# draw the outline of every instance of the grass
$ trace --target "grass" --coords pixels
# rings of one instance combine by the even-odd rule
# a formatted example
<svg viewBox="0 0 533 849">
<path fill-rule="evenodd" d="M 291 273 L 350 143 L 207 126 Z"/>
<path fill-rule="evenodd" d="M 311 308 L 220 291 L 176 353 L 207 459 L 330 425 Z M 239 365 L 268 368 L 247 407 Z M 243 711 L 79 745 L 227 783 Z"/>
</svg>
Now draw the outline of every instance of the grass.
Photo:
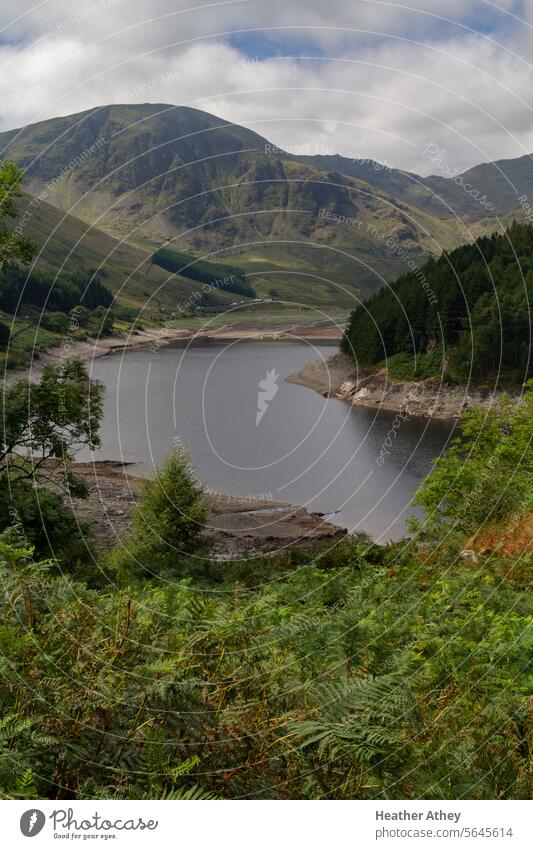
<svg viewBox="0 0 533 849">
<path fill-rule="evenodd" d="M 189 299 L 192 294 L 201 288 L 200 284 L 169 272 L 152 263 L 148 251 L 126 242 L 121 242 L 110 235 L 90 226 L 73 215 L 67 214 L 44 201 L 30 208 L 31 197 L 25 194 L 17 206 L 21 216 L 27 210 L 32 212 L 23 234 L 33 241 L 37 249 L 34 262 L 39 267 L 57 274 L 60 270 L 89 274 L 99 269 L 102 282 L 115 294 L 118 305 L 131 309 L 142 315 L 143 322 L 157 320 L 159 309 L 162 305 L 169 309 Z"/>
<path fill-rule="evenodd" d="M 195 330 L 203 328 L 210 329 L 216 329 L 229 325 L 239 325 L 239 327 L 260 327 L 269 328 L 284 327 L 291 324 L 305 325 L 310 324 L 322 319 L 321 315 L 311 308 L 298 309 L 278 303 L 246 306 L 242 309 L 236 309 L 224 311 L 218 314 L 209 314 L 185 317 L 171 322 L 171 327 L 178 329 L 188 329 Z M 342 311 L 338 309 L 328 310 L 326 317 L 342 322 L 346 316 L 346 310 Z"/>
<path fill-rule="evenodd" d="M 429 353 L 418 354 L 416 357 L 403 352 L 392 356 L 378 365 L 377 368 L 387 367 L 388 375 L 391 380 L 402 381 L 418 381 L 427 379 L 433 377 L 444 377 L 448 380 L 448 376 L 443 374 L 442 368 L 443 364 L 442 349 L 438 346 Z"/>
<path fill-rule="evenodd" d="M 377 370 L 386 367 L 391 381 L 419 381 L 431 378 L 437 378 L 448 383 L 464 383 L 464 379 L 460 379 L 447 371 L 443 371 L 443 362 L 442 349 L 438 345 L 432 352 L 419 354 L 415 357 L 404 352 L 396 354 L 383 361 L 374 367 Z M 469 380 L 470 385 L 489 390 L 494 389 L 495 381 L 502 387 L 518 387 L 522 385 L 523 378 L 518 370 L 501 370 L 497 373 L 485 375 L 483 379 Z"/>
</svg>

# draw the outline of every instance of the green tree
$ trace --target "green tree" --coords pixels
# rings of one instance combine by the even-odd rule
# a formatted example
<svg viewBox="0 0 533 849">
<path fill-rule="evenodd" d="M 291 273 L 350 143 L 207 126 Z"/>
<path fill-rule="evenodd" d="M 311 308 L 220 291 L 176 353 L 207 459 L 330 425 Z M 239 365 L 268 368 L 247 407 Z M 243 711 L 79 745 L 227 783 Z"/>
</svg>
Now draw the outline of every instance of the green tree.
<svg viewBox="0 0 533 849">
<path fill-rule="evenodd" d="M 115 550 L 110 559 L 112 567 L 145 574 L 168 572 L 175 574 L 194 572 L 203 568 L 205 551 L 209 546 L 208 538 L 204 533 L 209 511 L 203 491 L 199 485 L 192 469 L 189 456 L 182 446 L 177 445 L 158 472 L 155 481 L 144 481 L 142 500 L 133 517 L 133 526 L 131 538 L 124 541 L 124 548 Z M 193 560 L 198 554 L 198 561 Z"/>
<path fill-rule="evenodd" d="M 4 390 L 2 401 L 2 430 L 0 436 L 0 477 L 9 475 L 12 480 L 28 479 L 45 473 L 46 461 L 53 459 L 63 463 L 67 476 L 67 483 L 72 484 L 76 481 L 69 473 L 69 465 L 75 453 L 84 446 L 94 449 L 100 446 L 99 429 L 102 413 L 103 387 L 100 383 L 90 381 L 86 367 L 80 359 L 70 359 L 61 364 L 47 364 L 38 382 L 34 384 L 26 379 L 18 380 Z"/>
<path fill-rule="evenodd" d="M 60 494 L 43 487 L 35 487 L 30 480 L 16 480 L 9 483 L 6 478 L 0 478 L 0 532 L 10 528 L 14 540 L 34 546 L 37 557 L 53 557 L 59 563 L 61 570 L 86 576 L 98 578 L 93 569 L 87 572 L 84 565 L 91 561 L 91 546 L 87 539 L 87 526 L 80 522 L 72 510 L 64 501 Z"/>
<path fill-rule="evenodd" d="M 14 200 L 22 195 L 22 183 L 24 175 L 23 169 L 13 162 L 6 160 L 0 164 L 0 222 L 6 217 L 14 218 L 18 215 Z M 30 262 L 35 250 L 33 243 L 22 235 L 17 229 L 13 230 L 0 223 L 0 266 L 13 259 L 17 259 L 23 262 Z"/>
<path fill-rule="evenodd" d="M 479 381 L 502 374 L 507 382 L 519 385 L 533 374 L 530 352 L 531 305 L 533 294 L 533 225 L 514 222 L 506 234 L 480 238 L 472 245 L 465 245 L 426 263 L 417 273 L 409 272 L 353 310 L 340 350 L 358 360 L 362 368 L 380 365 L 396 354 L 407 355 L 413 362 L 428 351 L 428 342 L 439 346 L 443 356 L 433 364 L 432 376 L 439 376 L 445 358 L 451 378 L 464 381 L 470 378 Z"/>
</svg>

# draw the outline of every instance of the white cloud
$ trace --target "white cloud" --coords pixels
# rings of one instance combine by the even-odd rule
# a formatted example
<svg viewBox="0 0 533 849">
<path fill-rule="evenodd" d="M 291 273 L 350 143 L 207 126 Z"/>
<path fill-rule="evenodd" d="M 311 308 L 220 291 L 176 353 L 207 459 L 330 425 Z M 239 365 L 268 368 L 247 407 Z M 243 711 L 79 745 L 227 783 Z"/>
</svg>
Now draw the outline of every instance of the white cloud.
<svg viewBox="0 0 533 849">
<path fill-rule="evenodd" d="M 520 155 L 533 150 L 532 68 L 512 52 L 522 50 L 532 30 L 501 12 L 495 3 L 448 0 L 411 0 L 405 3 L 387 2 L 325 3 L 321 0 L 272 1 L 267 4 L 253 0 L 207 7 L 196 0 L 182 0 L 179 9 L 159 0 L 131 4 L 120 0 L 96 0 L 86 3 L 59 0 L 37 6 L 24 2 L 18 6 L 18 20 L 12 21 L 4 8 L 0 13 L 3 40 L 0 44 L 0 124 L 6 128 L 107 103 L 128 102 L 164 102 L 193 105 L 252 128 L 278 145 L 350 151 L 422 172 L 427 163 L 420 154 L 429 141 L 444 147 L 450 166 L 462 168 L 486 159 Z M 496 27 L 493 38 L 469 32 L 483 13 Z M 247 56 L 243 51 L 243 36 L 216 35 L 251 28 L 271 28 L 246 35 Z M 264 55 L 265 39 L 279 48 L 276 55 L 253 62 L 253 53 Z M 505 12 L 519 7 L 511 0 L 498 4 Z M 442 21 L 438 16 L 459 20 L 461 28 Z M 301 59 L 319 47 L 321 58 Z M 519 5 L 531 16 L 532 2 Z"/>
</svg>

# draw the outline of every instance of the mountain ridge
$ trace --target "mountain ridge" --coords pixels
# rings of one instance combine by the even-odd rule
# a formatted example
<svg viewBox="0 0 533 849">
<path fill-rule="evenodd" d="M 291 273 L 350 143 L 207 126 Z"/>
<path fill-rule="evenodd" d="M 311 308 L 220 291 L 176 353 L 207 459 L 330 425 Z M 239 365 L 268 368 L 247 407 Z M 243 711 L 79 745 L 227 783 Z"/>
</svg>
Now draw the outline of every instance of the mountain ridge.
<svg viewBox="0 0 533 849">
<path fill-rule="evenodd" d="M 436 253 L 435 243 L 450 248 L 458 239 L 448 224 L 435 221 L 422 210 L 411 209 L 365 182 L 348 175 L 320 170 L 316 165 L 264 152 L 271 145 L 259 135 L 195 109 L 157 105 L 133 106 L 110 105 L 0 134 L 0 143 L 4 155 L 14 159 L 26 169 L 28 191 L 37 196 L 46 191 L 46 200 L 111 234 L 153 249 L 176 241 L 179 249 L 220 253 L 226 258 L 243 258 L 252 274 L 258 259 L 272 275 L 302 272 L 305 276 L 288 290 L 305 289 L 308 274 L 316 274 L 315 284 L 325 303 L 328 299 L 328 286 L 349 289 L 349 297 L 366 295 L 398 272 L 398 261 L 368 227 L 401 240 L 407 252 L 414 255 Z M 321 210 L 333 211 L 350 225 L 342 226 L 321 216 Z"/>
<path fill-rule="evenodd" d="M 254 131 L 193 108 L 162 104 L 111 104 L 0 133 L 1 154 L 18 162 L 26 169 L 27 190 L 38 197 L 46 193 L 46 201 L 113 236 L 136 244 L 149 253 L 165 245 L 240 264 L 267 291 L 270 284 L 291 299 L 348 302 L 366 297 L 401 274 L 409 260 L 419 265 L 427 258 L 463 243 L 465 226 L 485 232 L 498 228 L 498 221 L 466 193 L 456 180 L 435 175 L 425 178 L 367 160 L 352 160 L 337 156 L 295 156 L 276 147 Z M 514 184 L 519 181 L 523 193 L 533 192 L 533 168 L 528 170 L 531 156 L 473 167 L 464 173 L 480 183 L 480 190 L 498 198 L 496 213 L 517 217 L 523 216 Z M 390 244 L 401 245 L 401 251 L 391 250 Z"/>
</svg>

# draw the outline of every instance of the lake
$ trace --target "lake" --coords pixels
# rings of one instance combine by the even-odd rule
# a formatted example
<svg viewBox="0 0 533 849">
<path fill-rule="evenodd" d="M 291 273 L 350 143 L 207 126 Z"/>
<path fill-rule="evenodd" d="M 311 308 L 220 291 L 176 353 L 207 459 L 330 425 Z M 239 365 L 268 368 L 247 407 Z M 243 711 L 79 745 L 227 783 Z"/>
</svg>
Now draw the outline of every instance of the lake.
<svg viewBox="0 0 533 849">
<path fill-rule="evenodd" d="M 157 351 L 141 350 L 112 355 L 91 362 L 91 376 L 102 381 L 106 388 L 101 450 L 93 453 L 85 451 L 80 459 L 112 459 L 135 464 L 132 473 L 151 475 L 171 449 L 176 436 L 189 447 L 197 474 L 207 488 L 252 500 L 263 498 L 302 505 L 351 530 L 364 530 L 380 542 L 404 535 L 406 517 L 413 514 L 412 495 L 446 444 L 455 423 L 412 418 L 402 423 L 385 462 L 380 466 L 376 461 L 396 414 L 352 407 L 335 399 L 325 399 L 308 388 L 283 382 L 285 377 L 315 358 L 331 356 L 336 348 L 303 343 L 231 341 L 186 347 L 162 347 Z"/>
</svg>

